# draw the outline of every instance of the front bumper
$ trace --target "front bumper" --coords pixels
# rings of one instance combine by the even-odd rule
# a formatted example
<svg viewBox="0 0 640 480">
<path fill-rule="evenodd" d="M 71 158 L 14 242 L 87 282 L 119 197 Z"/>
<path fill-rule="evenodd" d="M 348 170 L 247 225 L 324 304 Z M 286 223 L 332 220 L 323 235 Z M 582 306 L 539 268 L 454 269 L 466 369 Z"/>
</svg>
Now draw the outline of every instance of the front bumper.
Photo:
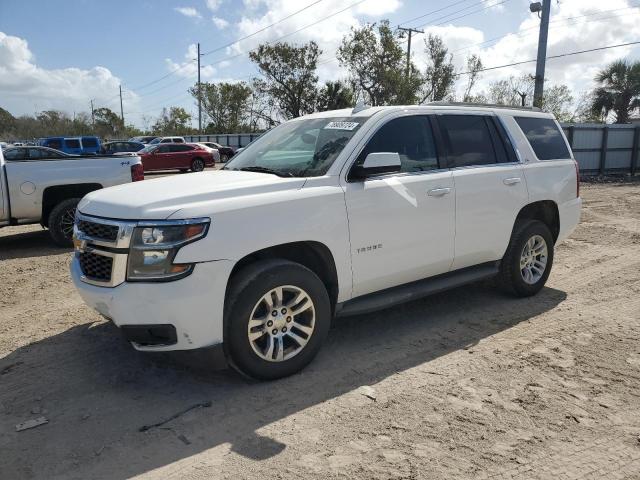
<svg viewBox="0 0 640 480">
<path fill-rule="evenodd" d="M 176 331 L 176 343 L 171 345 L 143 345 L 132 342 L 134 348 L 143 351 L 189 350 L 223 343 L 223 321 L 224 301 L 227 282 L 234 263 L 228 260 L 213 261 L 196 264 L 192 274 L 182 279 L 171 282 L 157 283 L 125 282 L 115 287 L 103 287 L 90 284 L 82 280 L 82 274 L 77 256 L 71 262 L 71 275 L 76 288 L 84 301 L 102 315 L 112 320 L 117 326 L 172 325 Z"/>
</svg>

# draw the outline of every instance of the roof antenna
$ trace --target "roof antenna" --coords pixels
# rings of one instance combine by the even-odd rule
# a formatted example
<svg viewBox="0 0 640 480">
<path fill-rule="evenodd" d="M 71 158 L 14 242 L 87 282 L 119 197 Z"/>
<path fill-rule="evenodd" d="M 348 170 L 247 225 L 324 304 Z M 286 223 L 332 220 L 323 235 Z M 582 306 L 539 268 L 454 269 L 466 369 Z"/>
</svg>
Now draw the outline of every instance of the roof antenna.
<svg viewBox="0 0 640 480">
<path fill-rule="evenodd" d="M 355 107 L 353 108 L 352 113 L 357 113 L 370 107 L 370 106 L 365 103 L 364 100 L 361 100 L 357 102 Z"/>
</svg>

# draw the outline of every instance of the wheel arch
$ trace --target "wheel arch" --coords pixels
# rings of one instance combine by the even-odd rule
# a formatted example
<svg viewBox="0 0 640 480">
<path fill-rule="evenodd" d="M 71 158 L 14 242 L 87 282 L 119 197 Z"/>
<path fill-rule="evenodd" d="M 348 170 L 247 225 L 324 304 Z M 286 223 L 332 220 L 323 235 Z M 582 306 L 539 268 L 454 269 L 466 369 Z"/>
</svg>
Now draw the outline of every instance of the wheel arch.
<svg viewBox="0 0 640 480">
<path fill-rule="evenodd" d="M 100 183 L 83 183 L 81 184 L 57 185 L 48 187 L 43 191 L 41 224 L 46 227 L 48 226 L 48 218 L 51 211 L 57 204 L 64 200 L 71 198 L 81 198 L 93 191 L 104 188 Z"/>
<path fill-rule="evenodd" d="M 281 244 L 262 249 L 248 254 L 236 262 L 229 276 L 225 295 L 227 299 L 232 278 L 242 269 L 256 262 L 267 259 L 282 259 L 298 263 L 308 268 L 316 274 L 324 284 L 330 298 L 332 311 L 334 310 L 337 302 L 339 287 L 338 276 L 334 256 L 326 245 L 317 241 L 299 241 Z"/>
<path fill-rule="evenodd" d="M 551 232 L 554 242 L 556 242 L 558 238 L 560 230 L 560 218 L 558 206 L 556 202 L 552 200 L 541 200 L 529 204 L 523 207 L 519 212 L 516 218 L 516 222 L 520 220 L 525 220 L 527 219 L 540 221 L 546 225 Z"/>
</svg>

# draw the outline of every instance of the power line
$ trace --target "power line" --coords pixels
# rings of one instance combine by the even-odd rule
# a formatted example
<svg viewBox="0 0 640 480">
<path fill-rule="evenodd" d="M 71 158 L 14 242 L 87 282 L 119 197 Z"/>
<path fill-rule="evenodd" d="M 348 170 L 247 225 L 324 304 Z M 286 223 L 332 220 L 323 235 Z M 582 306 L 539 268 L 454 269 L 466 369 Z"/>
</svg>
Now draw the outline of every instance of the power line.
<svg viewBox="0 0 640 480">
<path fill-rule="evenodd" d="M 510 0 L 504 0 L 499 3 L 487 6 L 483 8 L 466 14 L 461 16 L 446 20 L 440 23 L 434 24 L 427 23 L 419 26 L 422 28 L 429 26 L 438 26 L 448 22 L 462 18 L 497 6 L 512 1 Z M 334 56 L 326 59 L 318 63 L 318 66 L 326 64 L 338 59 L 337 58 L 337 50 L 333 52 Z M 451 12 L 450 14 L 440 17 L 433 21 L 436 21 L 454 14 L 458 12 Z M 478 3 L 483 3 L 488 0 L 484 0 Z M 408 21 L 403 23 L 411 21 L 411 20 Z"/>
<path fill-rule="evenodd" d="M 368 0 L 360 0 L 355 2 L 340 10 L 335 12 L 312 23 L 298 29 L 292 32 L 288 33 L 270 41 L 269 43 L 277 42 L 281 40 L 320 23 L 348 10 Z M 208 66 L 212 66 L 223 62 L 246 55 L 249 52 L 243 52 L 235 55 L 223 58 L 208 64 Z"/>
<path fill-rule="evenodd" d="M 634 41 L 621 44 L 607 46 L 584 50 L 571 52 L 545 57 L 547 60 L 560 58 L 570 56 L 597 51 L 599 51 L 633 45 L 640 44 L 640 41 Z M 530 63 L 536 62 L 538 59 L 531 59 L 498 66 L 484 68 L 476 71 L 477 73 L 487 71 L 493 70 Z M 472 70 L 455 74 L 455 76 L 459 76 L 474 73 Z"/>
<path fill-rule="evenodd" d="M 219 51 L 231 46 L 244 40 L 252 37 L 292 17 L 306 10 L 319 3 L 324 0 L 316 0 L 316 1 L 280 19 L 275 22 L 260 29 L 250 34 L 236 40 L 235 41 L 222 46 L 204 53 L 201 55 L 204 56 Z"/>
<path fill-rule="evenodd" d="M 476 46 L 482 46 L 510 36 L 521 37 L 528 35 L 528 33 L 521 33 L 527 31 L 539 29 L 538 25 L 519 30 L 520 33 L 512 32 L 492 38 L 482 42 L 471 44 L 465 46 L 451 51 L 450 53 L 454 54 L 461 51 L 467 50 Z M 638 4 L 634 6 L 596 12 L 588 14 L 570 17 L 564 17 L 551 21 L 550 24 L 560 24 L 551 28 L 558 28 L 568 21 L 616 11 L 632 9 L 638 8 Z M 588 23 L 602 21 L 629 15 L 635 15 L 640 14 L 640 11 L 634 13 L 597 18 L 583 22 L 584 23 Z M 577 22 L 569 22 L 568 24 L 579 23 Z"/>
<path fill-rule="evenodd" d="M 430 15 L 447 9 L 462 3 L 469 1 L 470 0 L 459 0 L 459 1 L 438 9 L 429 12 L 421 15 L 417 17 L 400 22 L 399 21 L 399 25 L 403 25 L 410 22 L 423 18 Z M 482 3 L 488 0 L 481 0 L 483 1 L 478 3 Z"/>
<path fill-rule="evenodd" d="M 472 4 L 455 11 L 448 13 L 430 21 L 429 23 L 437 21 L 464 11 L 474 7 L 475 6 L 485 3 L 492 0 L 482 0 Z M 413 18 L 405 21 L 400 25 L 412 22 L 438 12 L 456 5 L 463 2 L 457 2 L 446 7 L 442 8 Z M 490 5 L 488 8 L 492 7 L 497 5 Z"/>
<path fill-rule="evenodd" d="M 420 25 L 416 28 L 423 28 L 430 25 L 433 26 L 440 26 L 447 23 L 472 15 L 479 13 L 488 9 L 496 7 L 513 0 L 503 0 L 499 2 L 467 13 L 453 18 L 447 19 L 439 23 L 435 24 L 428 23 Z M 439 18 L 433 21 L 441 20 Z M 445 17 L 440 17 L 443 18 Z"/>
<path fill-rule="evenodd" d="M 168 73 L 157 79 L 140 86 L 134 87 L 129 88 L 129 90 L 140 90 L 157 83 L 173 75 L 179 71 L 189 66 L 189 63 L 192 63 L 196 61 L 196 59 L 194 59 L 187 63 L 188 64 L 182 65 L 180 66 Z"/>
</svg>

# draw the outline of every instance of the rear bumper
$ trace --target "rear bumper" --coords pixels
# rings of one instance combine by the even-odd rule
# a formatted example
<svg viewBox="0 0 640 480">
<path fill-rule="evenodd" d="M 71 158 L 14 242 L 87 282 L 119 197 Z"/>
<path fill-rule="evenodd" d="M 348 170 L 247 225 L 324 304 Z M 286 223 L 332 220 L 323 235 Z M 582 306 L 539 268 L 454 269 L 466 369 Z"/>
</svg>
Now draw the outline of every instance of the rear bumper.
<svg viewBox="0 0 640 480">
<path fill-rule="evenodd" d="M 110 319 L 119 327 L 130 327 L 122 330 L 136 349 L 143 351 L 156 351 L 189 350 L 223 343 L 223 319 L 224 301 L 227 282 L 234 263 L 226 260 L 215 261 L 196 264 L 193 273 L 187 277 L 176 281 L 163 283 L 123 283 L 113 288 L 91 285 L 81 280 L 81 271 L 76 257 L 71 264 L 71 275 L 77 290 L 84 301 L 102 315 Z"/>
<path fill-rule="evenodd" d="M 580 220 L 582 201 L 583 200 L 579 197 L 567 202 L 566 202 L 558 206 L 560 219 L 560 230 L 556 244 L 557 243 L 567 238 L 571 234 L 578 224 Z"/>
</svg>

